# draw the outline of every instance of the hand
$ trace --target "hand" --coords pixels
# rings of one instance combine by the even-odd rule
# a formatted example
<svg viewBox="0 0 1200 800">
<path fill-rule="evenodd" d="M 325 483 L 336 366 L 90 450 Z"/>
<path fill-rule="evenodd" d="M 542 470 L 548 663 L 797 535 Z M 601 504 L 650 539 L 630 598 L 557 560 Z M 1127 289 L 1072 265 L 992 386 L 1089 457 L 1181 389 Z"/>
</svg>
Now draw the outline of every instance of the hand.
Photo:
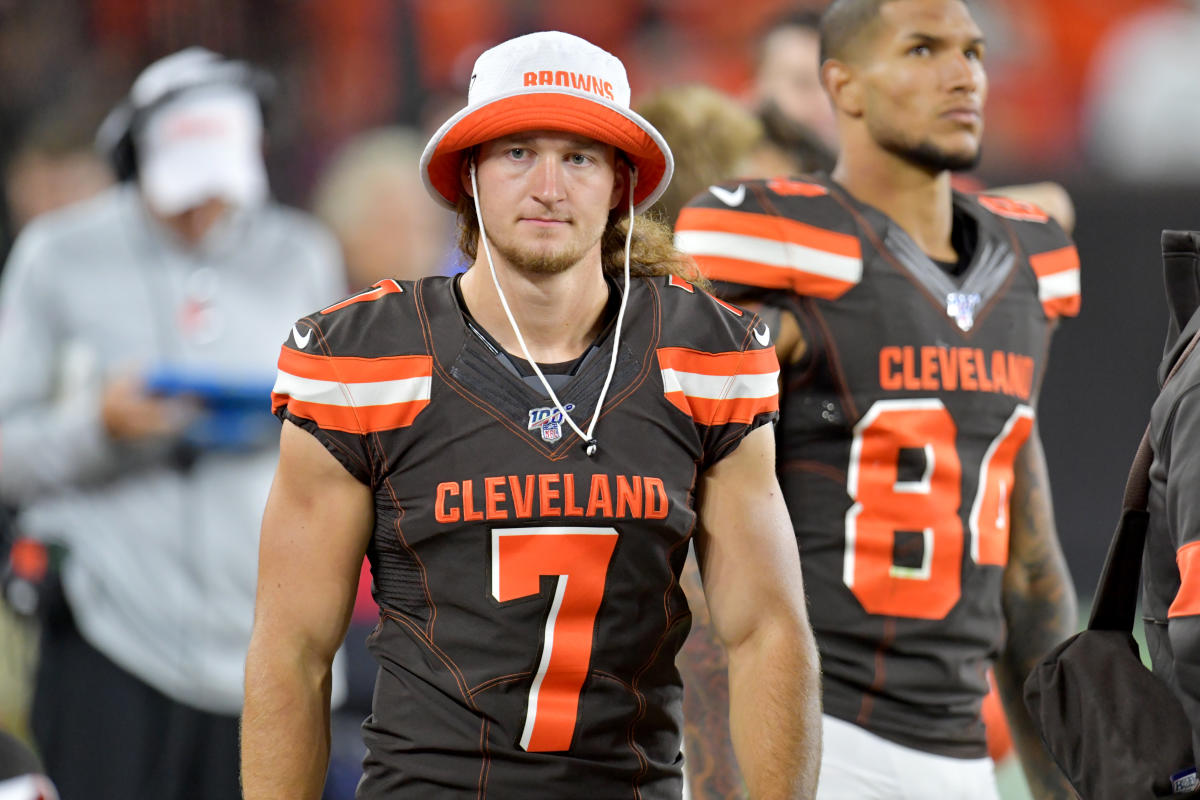
<svg viewBox="0 0 1200 800">
<path fill-rule="evenodd" d="M 105 386 L 101 399 L 101 418 L 107 434 L 115 440 L 133 441 L 159 437 L 166 438 L 179 435 L 194 419 L 198 411 L 195 401 L 180 397 L 159 397 L 148 394 L 140 377 L 130 374 L 117 376 Z"/>
</svg>

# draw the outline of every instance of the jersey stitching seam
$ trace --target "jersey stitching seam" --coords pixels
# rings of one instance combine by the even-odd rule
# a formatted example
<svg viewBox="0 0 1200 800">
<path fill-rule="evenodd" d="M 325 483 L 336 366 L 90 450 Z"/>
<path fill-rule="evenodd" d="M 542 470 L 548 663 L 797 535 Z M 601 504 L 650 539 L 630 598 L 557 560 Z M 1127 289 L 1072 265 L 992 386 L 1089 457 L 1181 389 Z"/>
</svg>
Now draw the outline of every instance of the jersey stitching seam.
<svg viewBox="0 0 1200 800">
<path fill-rule="evenodd" d="M 640 762 L 640 767 L 634 778 L 634 798 L 641 798 L 640 783 L 648 771 L 649 762 L 642 750 L 635 742 L 634 729 L 644 716 L 647 705 L 644 696 L 638 688 L 638 683 L 641 677 L 656 660 L 676 619 L 670 613 L 670 595 L 672 588 L 677 585 L 677 577 L 672 569 L 670 578 L 663 592 L 663 605 L 665 621 L 664 627 L 658 638 L 656 645 L 641 668 L 636 671 L 630 686 L 638 701 L 638 711 L 631 720 L 627 733 L 627 741 Z M 668 564 L 672 561 L 674 555 L 681 546 L 686 548 L 691 536 L 683 538 L 668 550 Z M 696 478 L 694 473 L 693 484 Z"/>
<path fill-rule="evenodd" d="M 443 664 L 450 673 L 458 686 L 463 698 L 475 712 L 480 710 L 469 693 L 465 679 L 456 663 L 436 645 L 437 644 L 406 616 L 391 609 L 381 609 L 381 616 L 392 620 L 409 629 Z"/>
<path fill-rule="evenodd" d="M 751 315 L 750 323 L 743 332 L 743 338 L 739 352 L 739 358 L 733 374 L 729 376 L 726 382 L 720 399 L 725 400 L 741 372 L 741 366 L 745 361 L 752 331 L 756 328 L 760 319 L 757 313 Z M 736 441 L 740 442 L 749 432 L 757 427 L 754 423 L 762 415 L 760 414 L 740 426 L 735 430 L 728 431 L 723 435 L 718 434 L 712 444 L 712 453 L 722 452 L 727 445 Z M 709 427 L 710 434 L 713 429 Z"/>
<path fill-rule="evenodd" d="M 493 677 L 474 687 L 468 689 L 469 693 L 473 696 L 489 690 L 497 685 L 504 683 L 509 683 L 524 679 L 533 674 L 529 670 L 523 672 Z"/>
<path fill-rule="evenodd" d="M 490 773 L 490 749 L 488 745 L 488 735 L 490 731 L 490 721 L 485 717 L 481 720 L 480 733 L 480 742 L 481 760 L 480 775 L 478 781 L 477 798 L 481 799 L 486 797 L 486 792 L 487 780 Z"/>
<path fill-rule="evenodd" d="M 828 346 L 825 351 L 825 359 L 828 364 L 839 395 L 845 415 L 849 420 L 859 420 L 859 414 L 844 373 L 835 347 Z M 835 341 L 819 309 L 814 303 L 811 308 L 812 317 L 821 330 L 825 342 L 830 343 Z M 806 298 L 811 302 L 813 298 Z"/>
<path fill-rule="evenodd" d="M 838 186 L 839 191 L 830 192 L 854 219 L 859 230 L 860 239 L 865 237 L 879 256 L 900 275 L 909 282 L 940 312 L 939 316 L 951 330 L 955 331 L 961 339 L 968 341 L 972 339 L 979 326 L 974 324 L 970 330 L 962 331 L 946 313 L 944 303 L 940 300 L 898 260 L 879 238 L 872 227 L 858 210 L 841 196 L 841 190 Z M 974 321 L 977 323 L 982 321 L 984 308 Z M 1002 293 L 997 292 L 997 297 Z"/>
<path fill-rule="evenodd" d="M 789 215 L 782 213 L 777 205 L 771 200 L 765 183 L 760 182 L 751 187 L 763 209 L 768 212 L 768 219 L 774 222 L 782 240 L 786 241 L 787 237 L 784 227 L 780 222 L 785 219 L 790 219 Z M 859 278 L 853 285 L 838 293 L 837 297 L 830 300 L 836 300 L 862 282 L 862 272 Z M 800 294 L 796 289 L 796 283 L 794 277 L 789 283 L 787 290 L 796 294 Z M 860 251 L 860 265 L 864 265 L 865 261 Z M 831 229 L 813 225 L 824 230 Z M 813 223 L 804 223 L 810 225 Z"/>
<path fill-rule="evenodd" d="M 339 390 L 347 402 L 350 409 L 358 426 L 358 435 L 367 436 L 367 430 L 359 415 L 357 406 L 345 382 L 341 377 L 336 360 L 327 344 L 324 333 L 320 329 L 319 325 L 310 317 L 305 318 L 317 331 L 318 339 L 328 359 L 331 372 L 338 378 L 337 382 Z"/>
<path fill-rule="evenodd" d="M 497 408 L 479 398 L 465 386 L 452 377 L 449 371 L 442 363 L 432 340 L 432 331 L 428 329 L 428 314 L 424 312 L 423 291 L 419 302 L 422 325 L 422 334 L 425 340 L 427 349 L 431 356 L 434 369 L 444 383 L 464 400 L 490 416 L 514 434 L 522 442 L 549 461 L 555 462 L 563 460 L 568 454 L 569 446 L 578 442 L 578 435 L 572 431 L 569 437 L 564 438 L 563 444 L 557 449 L 548 451 L 536 441 L 528 431 L 520 428 Z"/>
<path fill-rule="evenodd" d="M 402 529 L 401 521 L 406 512 L 400 503 L 390 479 L 384 478 L 383 485 L 387 491 L 394 507 L 398 510 L 398 515 L 393 525 L 395 535 L 400 545 L 410 556 L 416 564 L 420 572 L 423 591 L 430 613 L 426 634 L 432 643 L 437 613 L 437 607 L 432 597 L 428 581 L 428 572 L 420 557 L 407 542 Z"/>
<path fill-rule="evenodd" d="M 401 513 L 394 525 L 396 535 L 400 542 L 411 555 L 421 571 L 422 585 L 430 611 L 430 616 L 427 625 L 427 636 L 432 644 L 438 609 L 433 599 L 428 580 L 428 573 L 422 561 L 413 548 L 406 542 L 400 522 L 404 514 L 403 506 L 399 502 L 390 480 L 385 478 L 384 482 L 395 507 Z M 426 354 L 430 357 L 431 365 L 436 363 L 428 317 L 424 312 L 423 290 L 424 278 L 413 288 L 414 304 L 425 345 Z M 430 403 L 434 402 L 431 378 Z"/>
</svg>

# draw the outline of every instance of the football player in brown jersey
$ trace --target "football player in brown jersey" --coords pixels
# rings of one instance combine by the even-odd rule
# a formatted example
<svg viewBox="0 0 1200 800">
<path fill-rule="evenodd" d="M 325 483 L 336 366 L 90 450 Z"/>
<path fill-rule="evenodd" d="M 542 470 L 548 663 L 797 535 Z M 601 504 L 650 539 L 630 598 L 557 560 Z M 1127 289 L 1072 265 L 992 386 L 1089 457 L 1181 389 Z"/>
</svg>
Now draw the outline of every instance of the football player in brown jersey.
<svg viewBox="0 0 1200 800">
<path fill-rule="evenodd" d="M 713 625 L 729 651 L 732 740 L 751 789 L 760 797 L 811 798 L 819 760 L 819 678 L 796 549 L 773 465 L 778 361 L 757 317 L 715 299 L 679 276 L 690 265 L 672 247 L 669 233 L 635 215 L 657 199 L 673 169 L 669 150 L 653 127 L 631 111 L 624 68 L 617 59 L 575 36 L 538 32 L 485 51 L 476 64 L 466 107 L 435 133 L 422 158 L 422 173 L 435 200 L 458 208 L 472 265 L 461 278 L 385 281 L 297 322 L 281 352 L 273 406 L 284 422 L 280 464 L 264 518 L 255 627 L 247 668 L 242 774 L 246 798 L 317 798 L 327 765 L 330 662 L 346 628 L 363 552 L 369 556 L 381 619 L 368 644 L 380 666 L 372 712 L 362 728 L 367 749 L 359 798 L 679 798 L 682 794 L 679 677 L 673 662 L 691 618 L 678 581 L 690 540 L 696 540 Z"/>
<path fill-rule="evenodd" d="M 774 331 L 784 369 L 778 468 L 799 544 L 823 669 L 824 737 L 820 798 L 995 797 L 980 712 L 988 666 L 994 666 L 1023 766 L 1037 797 L 1071 797 L 1068 785 L 1044 752 L 1021 701 L 1021 686 L 1030 665 L 1074 628 L 1075 596 L 1056 535 L 1035 410 L 1052 328 L 1060 317 L 1078 313 L 1079 265 L 1075 249 L 1058 225 L 1038 207 L 1006 198 L 962 195 L 951 188 L 951 171 L 971 167 L 979 157 L 987 83 L 982 34 L 961 0 L 836 0 L 822 18 L 820 76 L 838 117 L 840 158 L 831 176 L 728 183 L 713 187 L 681 212 L 676 240 L 729 297 L 757 304 Z"/>
</svg>

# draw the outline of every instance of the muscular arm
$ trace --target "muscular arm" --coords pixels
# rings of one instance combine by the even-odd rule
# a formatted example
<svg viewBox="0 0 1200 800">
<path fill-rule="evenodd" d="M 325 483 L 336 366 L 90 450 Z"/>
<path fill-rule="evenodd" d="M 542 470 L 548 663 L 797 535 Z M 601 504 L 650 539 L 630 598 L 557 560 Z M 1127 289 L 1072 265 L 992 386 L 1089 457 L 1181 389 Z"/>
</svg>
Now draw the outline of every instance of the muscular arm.
<svg viewBox="0 0 1200 800">
<path fill-rule="evenodd" d="M 373 501 L 370 489 L 352 477 L 312 435 L 287 421 L 282 428 L 280 461 L 263 519 L 254 627 L 246 665 L 246 693 L 241 740 L 243 793 L 246 800 L 285 798 L 315 800 L 321 796 L 329 755 L 331 662 L 347 628 L 364 551 L 373 525 Z"/>
<path fill-rule="evenodd" d="M 699 571 L 694 559 L 690 555 L 680 581 L 693 611 L 691 632 L 676 661 L 685 685 L 684 714 L 685 751 L 687 780 L 694 800 L 736 800 L 746 795 L 743 780 L 733 756 L 732 745 L 729 738 L 727 656 L 715 637 L 710 618 L 704 608 Z M 792 312 L 777 306 L 739 300 L 740 306 L 753 310 L 769 328 L 784 375 L 788 366 L 797 362 L 808 352 L 798 321 Z"/>
<path fill-rule="evenodd" d="M 798 552 L 783 498 L 775 476 L 773 430 L 765 425 L 747 436 L 735 451 L 708 470 L 701 482 L 696 548 L 713 629 L 729 654 L 730 730 L 737 758 L 752 798 L 810 798 L 815 792 L 820 756 L 820 700 L 818 654 L 807 616 Z"/>
<path fill-rule="evenodd" d="M 1023 684 L 1030 670 L 1047 652 L 1075 631 L 1077 620 L 1076 597 L 1055 529 L 1046 464 L 1036 428 L 1018 456 L 1015 466 L 1008 565 L 1004 573 L 1003 602 L 1007 628 L 1007 645 L 995 668 L 997 683 L 1022 766 L 1035 799 L 1075 797 L 1067 781 L 1046 751 L 1023 703 Z"/>
</svg>

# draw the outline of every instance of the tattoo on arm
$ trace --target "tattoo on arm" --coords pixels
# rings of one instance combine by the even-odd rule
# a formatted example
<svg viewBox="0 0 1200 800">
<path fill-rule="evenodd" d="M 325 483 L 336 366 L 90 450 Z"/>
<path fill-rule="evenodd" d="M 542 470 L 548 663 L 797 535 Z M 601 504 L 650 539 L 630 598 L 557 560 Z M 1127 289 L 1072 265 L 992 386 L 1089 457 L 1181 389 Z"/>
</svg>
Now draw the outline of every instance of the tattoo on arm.
<svg viewBox="0 0 1200 800">
<path fill-rule="evenodd" d="M 1046 751 L 1023 703 L 1023 684 L 1030 671 L 1047 652 L 1074 632 L 1078 618 L 1075 593 L 1056 532 L 1046 465 L 1036 430 L 1017 459 L 1011 510 L 1009 561 L 1004 574 L 1003 603 L 1007 629 L 1007 645 L 995 667 L 996 680 L 1025 774 L 1035 798 L 1074 798 L 1075 794 Z"/>
<path fill-rule="evenodd" d="M 691 632 L 677 659 L 684 687 L 684 739 L 685 775 L 693 800 L 740 800 L 746 795 L 734 753 L 729 731 L 729 711 L 728 660 L 711 627 L 695 555 L 689 555 L 680 581 L 693 613 Z"/>
</svg>

